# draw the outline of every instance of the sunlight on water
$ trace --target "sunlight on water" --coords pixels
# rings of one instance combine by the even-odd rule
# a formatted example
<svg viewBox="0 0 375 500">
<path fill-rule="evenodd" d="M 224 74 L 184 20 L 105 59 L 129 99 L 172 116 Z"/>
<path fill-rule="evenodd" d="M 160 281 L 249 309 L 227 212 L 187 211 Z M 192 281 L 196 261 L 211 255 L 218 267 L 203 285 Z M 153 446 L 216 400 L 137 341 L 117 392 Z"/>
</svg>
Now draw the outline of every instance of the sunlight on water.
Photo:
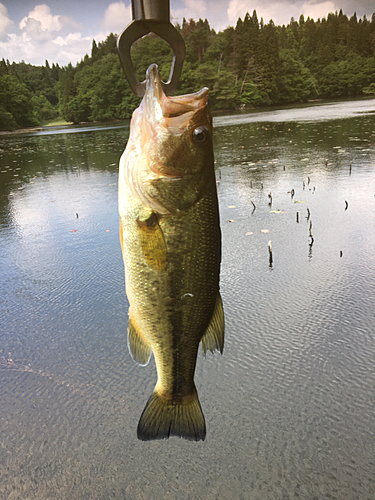
<svg viewBox="0 0 375 500">
<path fill-rule="evenodd" d="M 331 121 L 337 119 L 345 119 L 355 117 L 362 114 L 366 116 L 375 112 L 375 99 L 369 99 L 363 100 L 333 103 L 318 103 L 313 106 L 306 104 L 305 107 L 297 106 L 292 106 L 287 109 L 280 109 L 276 108 L 269 111 L 254 111 L 250 113 L 244 112 L 227 116 L 218 116 L 214 118 L 214 124 L 215 128 L 230 125 L 242 125 L 255 122 L 269 122 L 273 123 L 288 122 L 304 122 Z"/>
<path fill-rule="evenodd" d="M 78 128 L 81 133 L 37 134 L 2 138 L 0 156 L 0 439 L 0 498 L 73 499 L 145 498 L 186 499 L 373 499 L 375 495 L 375 418 L 374 391 L 375 322 L 374 315 L 375 285 L 375 131 L 374 100 L 368 100 L 215 118 L 215 155 L 223 241 L 221 287 L 226 317 L 226 335 L 224 355 L 199 356 L 195 379 L 207 425 L 207 441 L 193 444 L 173 437 L 168 441 L 144 443 L 136 439 L 137 422 L 156 381 L 154 362 L 144 369 L 132 362 L 126 346 L 127 303 L 122 259 L 118 238 L 117 187 L 118 161 L 125 145 L 129 128 Z M 272 262 L 268 242 L 272 241 Z"/>
</svg>

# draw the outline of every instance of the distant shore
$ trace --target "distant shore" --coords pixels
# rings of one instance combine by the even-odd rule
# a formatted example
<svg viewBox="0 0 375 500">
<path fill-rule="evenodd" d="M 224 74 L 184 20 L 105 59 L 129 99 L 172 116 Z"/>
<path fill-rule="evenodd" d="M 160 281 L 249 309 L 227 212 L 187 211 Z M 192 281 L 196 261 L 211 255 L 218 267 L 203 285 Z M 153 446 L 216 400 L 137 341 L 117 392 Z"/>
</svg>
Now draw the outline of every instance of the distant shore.
<svg viewBox="0 0 375 500">
<path fill-rule="evenodd" d="M 0 131 L 0 135 L 13 135 L 27 133 L 31 132 L 35 132 L 43 130 L 43 127 L 39 126 L 41 127 L 34 127 L 21 129 L 17 129 L 12 131 Z"/>
<path fill-rule="evenodd" d="M 232 114 L 237 114 L 261 111 L 271 111 L 277 109 L 281 109 L 298 107 L 313 106 L 317 104 L 324 104 L 355 101 L 363 101 L 375 98 L 375 94 L 373 95 L 369 95 L 356 97 L 323 99 L 323 98 L 310 99 L 305 102 L 293 103 L 277 106 L 253 106 L 235 110 L 229 109 L 212 110 L 211 113 L 213 116 L 217 115 L 221 115 L 225 113 Z M 129 122 L 131 119 L 111 119 L 113 120 L 97 121 L 83 121 L 78 123 L 68 122 L 62 120 L 58 120 L 41 126 L 18 129 L 11 131 L 0 131 L 0 136 L 9 135 L 13 135 L 37 132 L 50 128 L 63 126 L 96 125 L 108 125 L 121 122 Z"/>
<path fill-rule="evenodd" d="M 13 135 L 37 132 L 50 128 L 64 126 L 92 125 L 109 124 L 113 123 L 129 121 L 128 119 L 115 119 L 111 120 L 103 121 L 79 122 L 80 123 L 67 122 L 63 120 L 52 122 L 42 126 L 18 129 L 9 131 L 0 131 L 0 136 L 7 135 Z"/>
</svg>

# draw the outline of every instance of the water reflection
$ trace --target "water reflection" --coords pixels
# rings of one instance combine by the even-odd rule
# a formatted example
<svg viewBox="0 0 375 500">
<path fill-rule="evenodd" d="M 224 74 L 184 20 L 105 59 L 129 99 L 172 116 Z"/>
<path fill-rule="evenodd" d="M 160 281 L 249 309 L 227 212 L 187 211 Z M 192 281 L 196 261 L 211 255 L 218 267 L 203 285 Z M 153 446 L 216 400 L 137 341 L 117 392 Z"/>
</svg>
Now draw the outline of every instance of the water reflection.
<svg viewBox="0 0 375 500">
<path fill-rule="evenodd" d="M 291 106 L 287 109 L 283 108 L 281 109 L 275 108 L 268 111 L 262 111 L 244 112 L 227 116 L 217 116 L 214 120 L 214 126 L 219 127 L 229 125 L 241 125 L 256 122 L 275 122 L 279 123 L 286 122 L 320 122 L 341 119 L 353 118 L 359 115 L 370 115 L 375 112 L 375 100 L 370 98 L 364 100 L 329 103 L 319 102 L 312 106 L 311 104 Z"/>
<path fill-rule="evenodd" d="M 374 360 L 375 232 L 373 212 L 375 188 L 375 116 L 365 114 L 322 122 L 270 120 L 216 128 L 215 150 L 224 250 L 221 279 L 227 329 L 225 356 L 198 357 L 196 380 L 202 406 L 208 421 L 207 441 L 193 444 L 176 439 L 148 444 L 138 442 L 134 432 L 143 404 L 155 385 L 154 367 L 143 371 L 134 366 L 126 347 L 127 304 L 123 287 L 123 266 L 118 240 L 117 192 L 117 163 L 127 137 L 122 129 L 77 134 L 2 138 L 0 157 L 0 378 L 1 412 L 0 497 L 9 498 L 153 498 L 372 498 L 374 494 Z M 272 273 L 269 267 L 268 241 L 272 241 Z M 310 226 L 314 241 L 311 247 Z"/>
</svg>

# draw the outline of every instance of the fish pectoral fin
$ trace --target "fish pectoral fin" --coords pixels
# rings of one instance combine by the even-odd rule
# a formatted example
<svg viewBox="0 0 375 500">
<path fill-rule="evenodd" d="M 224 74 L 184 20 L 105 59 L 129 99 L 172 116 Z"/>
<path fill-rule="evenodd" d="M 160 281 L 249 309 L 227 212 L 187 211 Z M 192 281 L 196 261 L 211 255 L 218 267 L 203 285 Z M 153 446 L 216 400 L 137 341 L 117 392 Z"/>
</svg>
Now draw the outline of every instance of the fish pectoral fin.
<svg viewBox="0 0 375 500">
<path fill-rule="evenodd" d="M 133 360 L 142 366 L 146 366 L 149 362 L 151 355 L 152 350 L 150 345 L 146 341 L 138 329 L 135 322 L 132 318 L 132 316 L 129 316 L 128 327 L 128 334 L 127 338 L 128 344 L 128 348 Z"/>
<path fill-rule="evenodd" d="M 150 216 L 145 220 L 137 219 L 138 233 L 142 251 L 148 265 L 157 271 L 161 271 L 165 269 L 167 258 L 167 250 L 164 235 L 159 224 L 158 216 L 153 211 Z"/>
<path fill-rule="evenodd" d="M 208 349 L 213 353 L 216 350 L 220 351 L 221 355 L 223 353 L 224 343 L 224 314 L 222 301 L 220 293 L 218 293 L 215 306 L 214 312 L 208 327 L 205 332 L 201 340 L 201 343 L 205 356 Z"/>
<path fill-rule="evenodd" d="M 161 396 L 156 389 L 148 401 L 139 421 L 137 432 L 138 439 L 145 441 L 160 439 L 166 439 L 172 436 L 178 436 L 193 441 L 204 440 L 206 435 L 206 429 L 204 416 L 201 408 L 196 389 L 194 388 L 194 392 L 178 401 L 171 399 L 167 399 Z"/>
</svg>

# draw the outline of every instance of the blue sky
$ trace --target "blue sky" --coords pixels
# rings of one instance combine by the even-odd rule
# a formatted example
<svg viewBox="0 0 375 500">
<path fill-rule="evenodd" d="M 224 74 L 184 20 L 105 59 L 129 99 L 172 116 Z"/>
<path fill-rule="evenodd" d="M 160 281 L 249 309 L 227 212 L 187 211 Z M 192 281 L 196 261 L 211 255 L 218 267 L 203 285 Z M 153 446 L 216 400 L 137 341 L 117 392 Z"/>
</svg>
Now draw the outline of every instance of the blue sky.
<svg viewBox="0 0 375 500">
<path fill-rule="evenodd" d="M 44 64 L 45 60 L 63 65 L 80 61 L 91 50 L 92 40 L 101 41 L 111 32 L 120 33 L 131 20 L 130 0 L 119 1 L 101 0 L 45 0 L 45 2 L 36 0 L 0 0 L 0 57 L 18 62 L 22 60 L 28 63 L 39 65 Z M 344 13 L 350 17 L 355 11 L 358 17 L 366 15 L 369 20 L 375 11 L 375 0 L 277 0 L 170 0 L 172 22 L 181 22 L 183 17 L 196 19 L 207 18 L 212 28 L 219 32 L 229 26 L 235 26 L 237 19 L 254 10 L 267 22 L 271 19 L 278 25 L 287 24 L 292 16 L 297 20 L 301 14 L 317 19 L 342 8 Z"/>
</svg>

